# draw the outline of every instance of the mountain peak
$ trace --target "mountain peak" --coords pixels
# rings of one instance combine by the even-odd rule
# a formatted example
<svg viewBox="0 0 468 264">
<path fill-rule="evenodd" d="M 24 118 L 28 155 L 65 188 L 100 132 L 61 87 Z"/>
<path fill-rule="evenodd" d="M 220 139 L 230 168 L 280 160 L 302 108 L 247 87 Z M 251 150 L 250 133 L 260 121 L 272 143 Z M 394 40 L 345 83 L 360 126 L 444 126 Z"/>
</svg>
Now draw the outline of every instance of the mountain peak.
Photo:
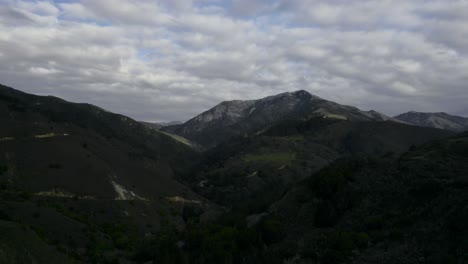
<svg viewBox="0 0 468 264">
<path fill-rule="evenodd" d="M 311 100 L 323 100 L 323 99 L 308 92 L 304 90 L 296 90 L 298 91 L 286 92 L 266 97 L 255 101 L 260 102 L 266 103 L 267 102 L 274 102 L 278 104 L 279 101 L 288 102 L 290 103 L 288 104 L 294 104 L 300 102 L 307 102 Z"/>
<path fill-rule="evenodd" d="M 305 90 L 295 90 L 297 91 L 287 92 L 281 93 L 277 95 L 272 96 L 274 97 L 286 96 L 303 97 L 319 98 L 321 97 L 316 96 Z"/>
<path fill-rule="evenodd" d="M 305 90 L 298 90 L 291 93 L 295 95 L 295 96 L 302 97 L 308 97 L 312 99 L 318 99 L 323 100 L 322 98 Z"/>
<path fill-rule="evenodd" d="M 313 95 L 308 92 L 309 91 L 303 90 L 298 90 L 296 91 L 291 92 L 292 94 L 300 96 L 307 95 Z"/>
</svg>

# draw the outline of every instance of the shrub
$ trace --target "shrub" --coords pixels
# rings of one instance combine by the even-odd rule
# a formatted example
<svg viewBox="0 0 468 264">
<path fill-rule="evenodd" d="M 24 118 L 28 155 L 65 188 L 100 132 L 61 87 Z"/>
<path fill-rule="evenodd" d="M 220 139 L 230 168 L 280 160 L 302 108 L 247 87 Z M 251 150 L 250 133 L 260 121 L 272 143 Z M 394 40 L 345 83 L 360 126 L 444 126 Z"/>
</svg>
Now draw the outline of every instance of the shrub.
<svg viewBox="0 0 468 264">
<path fill-rule="evenodd" d="M 331 201 L 325 200 L 320 203 L 314 216 L 314 222 L 316 227 L 331 227 L 333 226 L 339 221 L 340 217 L 339 213 Z"/>
<path fill-rule="evenodd" d="M 34 219 L 35 218 L 39 218 L 40 217 L 40 213 L 37 211 L 36 210 L 33 214 Z"/>
<path fill-rule="evenodd" d="M 28 192 L 24 191 L 26 192 L 22 192 L 20 195 L 20 198 L 24 200 L 30 200 L 32 198 L 32 194 Z"/>
<path fill-rule="evenodd" d="M 363 249 L 367 247 L 370 240 L 368 235 L 365 233 L 350 232 L 334 231 L 326 238 L 325 243 L 326 250 L 322 258 L 323 263 L 342 263 L 348 260 L 354 253 L 352 252 L 358 249 Z"/>
<path fill-rule="evenodd" d="M 364 221 L 365 228 L 368 230 L 379 230 L 383 228 L 384 224 L 384 219 L 382 216 L 378 215 L 379 216 L 371 216 L 367 217 Z"/>
<path fill-rule="evenodd" d="M 49 163 L 49 168 L 52 169 L 61 169 L 62 167 L 62 165 L 58 163 L 51 163 L 50 165 Z"/>
<path fill-rule="evenodd" d="M 8 166 L 4 165 L 0 165 L 0 175 L 2 175 L 6 172 L 8 171 Z"/>
<path fill-rule="evenodd" d="M 10 216 L 3 211 L 0 210 L 0 220 L 4 220 L 8 221 L 12 220 Z"/>
<path fill-rule="evenodd" d="M 283 237 L 284 236 L 283 227 L 280 221 L 272 219 L 264 219 L 258 224 L 257 229 L 261 236 L 264 243 L 268 245 L 277 242 L 279 242 Z"/>
</svg>

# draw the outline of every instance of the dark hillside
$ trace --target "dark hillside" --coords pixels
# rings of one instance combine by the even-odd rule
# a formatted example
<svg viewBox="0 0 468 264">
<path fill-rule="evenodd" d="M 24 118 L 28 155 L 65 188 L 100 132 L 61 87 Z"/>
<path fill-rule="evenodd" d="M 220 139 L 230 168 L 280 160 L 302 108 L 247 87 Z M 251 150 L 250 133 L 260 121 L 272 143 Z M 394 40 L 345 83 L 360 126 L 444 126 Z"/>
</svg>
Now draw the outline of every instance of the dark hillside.
<svg viewBox="0 0 468 264">
<path fill-rule="evenodd" d="M 278 218 L 288 231 L 285 240 L 278 246 L 281 248 L 296 240 L 293 252 L 299 252 L 303 258 L 327 263 L 394 263 L 395 259 L 405 263 L 419 263 L 423 260 L 427 263 L 461 263 L 468 258 L 466 251 L 468 244 L 467 235 L 468 211 L 466 207 L 468 200 L 467 190 L 468 152 L 468 133 L 447 139 L 436 141 L 418 147 L 414 147 L 397 159 L 388 158 L 380 159 L 351 158 L 338 161 L 307 178 L 290 191 L 277 203 L 271 209 L 271 217 Z"/>
<path fill-rule="evenodd" d="M 73 193 L 111 198 L 117 195 L 111 183 L 113 181 L 143 197 L 158 196 L 180 193 L 185 189 L 173 179 L 178 170 L 183 171 L 198 154 L 187 146 L 176 141 L 164 134 L 148 129 L 139 123 L 127 117 L 111 113 L 91 105 L 70 103 L 54 97 L 43 97 L 26 94 L 4 86 L 0 88 L 0 121 L 3 125 L 0 129 L 0 141 L 1 147 L 0 162 L 9 168 L 3 179 L 13 184 L 18 184 L 27 190 L 33 192 L 49 191 L 58 188 Z"/>
<path fill-rule="evenodd" d="M 246 215 L 234 210 L 214 223 L 190 225 L 184 232 L 175 232 L 168 229 L 159 234 L 161 239 L 148 241 L 150 246 L 142 248 L 138 255 L 140 259 L 160 263 L 354 263 L 465 263 L 468 258 L 466 249 L 468 245 L 468 211 L 466 206 L 468 202 L 468 166 L 468 133 L 445 139 L 437 140 L 415 147 L 400 155 L 379 157 L 348 157 L 339 159 L 315 173 L 309 175 L 286 192 L 284 196 L 266 211 L 260 214 Z M 180 248 L 172 244 L 179 240 L 184 246 Z M 153 252 L 167 252 L 161 256 Z"/>
<path fill-rule="evenodd" d="M 452 132 L 436 129 L 417 127 L 394 122 L 377 122 L 349 121 L 325 118 L 320 117 L 304 121 L 293 120 L 281 122 L 262 133 L 256 135 L 235 138 L 206 152 L 202 164 L 197 166 L 196 172 L 185 176 L 184 180 L 195 190 L 207 198 L 225 206 L 245 210 L 250 213 L 262 212 L 274 201 L 280 198 L 283 193 L 294 183 L 317 171 L 337 159 L 344 157 L 358 156 L 369 157 L 396 156 L 406 151 L 412 146 L 422 144 L 431 140 L 451 136 Z"/>
<path fill-rule="evenodd" d="M 0 262 L 13 263 L 45 263 L 43 259 L 50 258 L 51 263 L 69 263 L 61 260 L 64 254 L 73 260 L 95 263 L 128 258 L 142 236 L 157 232 L 164 225 L 170 224 L 183 229 L 188 219 L 183 212 L 188 210 L 193 212 L 190 217 L 208 219 L 212 206 L 205 200 L 177 181 L 178 175 L 185 173 L 201 155 L 194 149 L 166 134 L 152 130 L 127 117 L 111 113 L 92 105 L 71 103 L 54 97 L 29 95 L 4 86 L 0 86 L 0 207 L 0 219 L 7 220 L 5 234 L 11 234 L 0 241 Z M 18 244 L 4 244 L 14 235 L 31 241 L 22 247 Z M 21 260 L 19 255 L 29 256 Z"/>
</svg>

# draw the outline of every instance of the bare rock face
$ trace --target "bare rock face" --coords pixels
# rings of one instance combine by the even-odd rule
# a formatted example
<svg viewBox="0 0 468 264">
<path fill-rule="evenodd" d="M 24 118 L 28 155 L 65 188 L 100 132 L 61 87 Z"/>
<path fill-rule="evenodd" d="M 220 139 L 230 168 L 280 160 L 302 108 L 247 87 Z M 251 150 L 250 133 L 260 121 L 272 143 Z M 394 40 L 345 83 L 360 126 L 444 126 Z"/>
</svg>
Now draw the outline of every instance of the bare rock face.
<svg viewBox="0 0 468 264">
<path fill-rule="evenodd" d="M 288 92 L 255 100 L 249 100 L 243 101 L 239 100 L 227 101 L 221 103 L 209 110 L 197 116 L 183 124 L 165 127 L 161 130 L 182 136 L 202 145 L 208 148 L 212 147 L 234 136 L 244 135 L 258 132 L 278 122 L 286 120 L 305 120 L 319 116 L 326 118 L 334 118 L 355 121 L 396 121 L 391 118 L 374 111 L 366 112 L 354 107 L 342 105 L 322 99 L 303 90 L 292 92 Z"/>
<path fill-rule="evenodd" d="M 442 112 L 438 113 L 429 113 L 417 112 L 411 111 L 394 117 L 394 118 L 413 125 L 443 129 L 457 132 L 468 131 L 468 118 L 457 116 L 450 115 Z"/>
<path fill-rule="evenodd" d="M 237 100 L 233 101 L 229 101 L 223 102 L 206 112 L 194 118 L 192 122 L 195 126 L 194 127 L 195 130 L 199 131 L 207 127 L 207 124 L 214 122 L 222 122 L 228 125 L 236 122 L 243 117 L 249 113 L 246 113 L 255 102 L 256 101 L 244 101 Z"/>
</svg>

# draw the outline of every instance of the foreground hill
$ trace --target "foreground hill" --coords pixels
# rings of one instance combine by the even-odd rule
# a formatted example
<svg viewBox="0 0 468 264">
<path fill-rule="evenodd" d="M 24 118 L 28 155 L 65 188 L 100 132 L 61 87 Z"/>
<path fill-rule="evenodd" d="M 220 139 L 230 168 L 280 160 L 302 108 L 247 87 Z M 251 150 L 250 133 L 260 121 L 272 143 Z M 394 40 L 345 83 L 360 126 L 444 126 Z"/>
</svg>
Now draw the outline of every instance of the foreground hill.
<svg viewBox="0 0 468 264">
<path fill-rule="evenodd" d="M 7 172 L 3 175 L 2 180 L 34 193 L 44 193 L 60 190 L 71 195 L 88 196 L 99 198 L 123 198 L 145 197 L 149 199 L 182 193 L 186 188 L 173 179 L 178 170 L 183 170 L 197 153 L 187 146 L 162 133 L 148 129 L 140 123 L 121 115 L 111 113 L 91 105 L 70 103 L 57 98 L 36 96 L 23 93 L 0 85 L 0 142 L 1 146 L 0 163 L 7 168 Z"/>
<path fill-rule="evenodd" d="M 270 217 L 278 220 L 287 232 L 277 247 L 290 250 L 290 256 L 299 253 L 303 259 L 307 259 L 313 263 L 422 263 L 464 263 L 468 258 L 466 249 L 468 245 L 468 211 L 466 205 L 468 201 L 468 173 L 468 133 L 447 139 L 434 141 L 419 147 L 415 147 L 397 158 L 354 158 L 340 160 L 310 176 L 290 190 L 278 203 L 271 207 Z"/>
<path fill-rule="evenodd" d="M 468 118 L 457 116 L 447 114 L 442 112 L 440 113 L 428 113 L 416 112 L 412 111 L 394 117 L 395 119 L 411 124 L 419 126 L 431 127 L 436 128 L 449 130 L 458 132 L 467 131 L 468 129 Z"/>
<path fill-rule="evenodd" d="M 164 133 L 153 130 L 127 117 L 111 113 L 92 105 L 71 103 L 51 96 L 37 96 L 21 92 L 5 86 L 0 86 L 0 177 L 0 217 L 2 229 L 10 235 L 0 237 L 0 263 L 43 263 L 45 258 L 56 259 L 58 263 L 65 263 L 63 253 L 77 261 L 102 263 L 106 260 L 125 258 L 134 245 L 135 238 L 156 232 L 164 223 L 170 223 L 182 229 L 185 224 L 183 213 L 188 208 L 200 215 L 209 210 L 209 203 L 176 180 L 179 174 L 185 173 L 198 158 L 200 154 L 189 146 Z M 32 241 L 21 247 L 10 243 L 10 238 L 17 236 Z"/>
<path fill-rule="evenodd" d="M 418 147 L 413 147 L 402 155 L 377 157 L 349 157 L 338 160 L 298 182 L 283 195 L 281 199 L 264 212 L 247 216 L 237 212 L 220 219 L 216 225 L 194 225 L 179 233 L 164 233 L 164 237 L 153 244 L 156 250 L 141 255 L 142 259 L 159 263 L 322 263 L 326 264 L 353 263 L 377 263 L 381 264 L 400 263 L 416 264 L 421 263 L 465 263 L 467 259 L 468 238 L 468 177 L 468 133 L 449 138 L 433 141 Z M 176 240 L 185 245 L 180 248 L 174 245 Z M 166 251 L 164 255 L 152 253 Z"/>
<path fill-rule="evenodd" d="M 201 164 L 197 164 L 197 170 L 186 176 L 185 181 L 197 192 L 217 203 L 238 210 L 250 213 L 259 213 L 276 200 L 295 183 L 326 166 L 336 160 L 343 157 L 360 156 L 380 157 L 384 156 L 395 157 L 408 150 L 411 146 L 420 145 L 432 140 L 448 137 L 454 133 L 448 131 L 414 126 L 393 122 L 352 121 L 317 117 L 306 121 L 296 120 L 285 121 L 271 127 L 265 131 L 256 135 L 234 138 L 206 152 Z"/>
<path fill-rule="evenodd" d="M 301 120 L 305 120 L 314 117 L 326 117 L 336 119 L 356 121 L 384 121 L 393 119 L 382 114 L 372 111 L 367 112 L 351 106 L 347 106 L 328 101 L 302 90 L 300 91 L 284 93 L 256 100 L 239 101 L 241 100 L 229 101 L 223 102 L 209 110 L 180 125 L 163 127 L 162 130 L 179 135 L 208 148 L 212 147 L 234 136 L 250 134 L 261 131 L 275 123 L 290 119 Z"/>
</svg>

